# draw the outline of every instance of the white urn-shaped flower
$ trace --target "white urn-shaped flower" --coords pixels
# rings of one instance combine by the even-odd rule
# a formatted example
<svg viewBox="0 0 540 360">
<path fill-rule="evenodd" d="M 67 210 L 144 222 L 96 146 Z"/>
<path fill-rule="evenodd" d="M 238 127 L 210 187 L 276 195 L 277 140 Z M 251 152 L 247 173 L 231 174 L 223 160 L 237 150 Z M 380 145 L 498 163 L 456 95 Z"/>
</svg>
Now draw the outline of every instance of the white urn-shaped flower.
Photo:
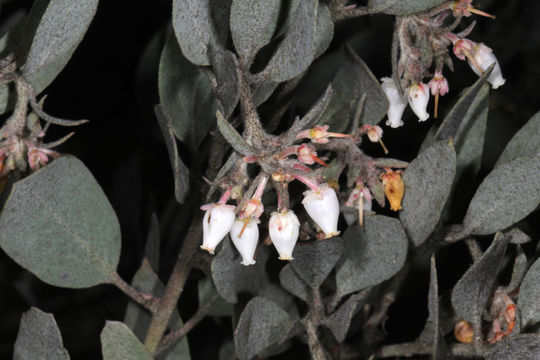
<svg viewBox="0 0 540 360">
<path fill-rule="evenodd" d="M 282 212 L 273 212 L 270 218 L 269 225 L 269 234 L 273 244 L 278 252 L 280 260 L 293 260 L 292 254 L 299 235 L 299 228 L 300 224 L 298 219 L 292 210 L 287 210 Z"/>
<path fill-rule="evenodd" d="M 231 205 L 219 204 L 210 204 L 202 207 L 206 212 L 203 219 L 203 244 L 201 245 L 201 249 L 205 250 L 212 254 L 214 254 L 215 249 L 231 229 L 235 219 L 234 211 L 235 207 Z"/>
<path fill-rule="evenodd" d="M 481 68 L 482 72 L 487 70 L 491 64 L 495 64 L 493 69 L 490 75 L 487 80 L 491 84 L 493 89 L 496 89 L 500 86 L 504 85 L 506 80 L 503 78 L 500 66 L 498 61 L 491 48 L 482 43 L 480 43 L 475 45 L 473 49 L 472 56 L 480 68 Z M 477 75 L 481 76 L 482 74 L 475 64 L 468 60 L 469 65 L 472 69 Z"/>
<path fill-rule="evenodd" d="M 411 108 L 416 115 L 420 121 L 424 121 L 429 118 L 429 114 L 427 111 L 427 107 L 429 100 L 429 88 L 426 84 L 422 83 L 417 83 L 411 85 L 408 89 L 408 101 Z"/>
<path fill-rule="evenodd" d="M 381 87 L 385 94 L 389 102 L 389 107 L 387 113 L 388 120 L 386 121 L 386 125 L 396 128 L 403 125 L 402 116 L 407 104 L 403 101 L 399 93 L 399 91 L 393 79 L 388 77 L 385 77 L 381 79 L 382 82 Z"/>
<path fill-rule="evenodd" d="M 234 245 L 242 257 L 242 264 L 246 266 L 255 264 L 254 255 L 257 247 L 259 235 L 258 224 L 258 220 L 252 219 L 239 219 L 234 222 L 230 231 L 230 236 Z"/>
<path fill-rule="evenodd" d="M 302 202 L 308 214 L 312 219 L 326 235 L 326 239 L 340 234 L 337 228 L 340 208 L 339 207 L 339 202 L 336 194 L 334 190 L 327 186 L 322 186 L 317 190 L 311 190 L 304 192 L 304 198 Z"/>
</svg>

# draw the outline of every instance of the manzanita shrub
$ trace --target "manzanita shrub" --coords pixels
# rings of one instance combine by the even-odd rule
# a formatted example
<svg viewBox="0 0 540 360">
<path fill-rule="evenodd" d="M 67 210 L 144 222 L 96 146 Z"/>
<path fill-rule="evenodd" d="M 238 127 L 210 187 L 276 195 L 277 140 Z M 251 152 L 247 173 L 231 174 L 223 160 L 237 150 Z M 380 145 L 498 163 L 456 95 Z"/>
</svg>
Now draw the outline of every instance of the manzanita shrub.
<svg viewBox="0 0 540 360">
<path fill-rule="evenodd" d="M 204 318 L 225 318 L 232 327 L 222 338 L 205 337 L 202 342 L 222 347 L 214 359 L 304 358 L 322 359 L 429 358 L 540 359 L 540 266 L 538 242 L 527 235 L 527 221 L 540 203 L 540 115 L 535 115 L 511 140 L 493 168 L 480 174 L 483 145 L 487 126 L 489 97 L 509 82 L 487 40 L 468 36 L 477 22 L 494 21 L 468 0 L 370 0 L 361 4 L 344 0 L 173 0 L 172 25 L 167 27 L 157 75 L 160 102 L 154 109 L 170 159 L 175 184 L 169 195 L 182 205 L 186 227 L 175 241 L 182 245 L 179 253 L 160 253 L 158 216 L 153 217 L 144 258 L 130 283 L 117 273 L 121 252 L 121 232 L 118 218 L 99 184 L 80 159 L 54 150 L 74 133 L 57 140 L 45 139 L 51 125 L 73 127 L 87 122 L 61 119 L 45 113 L 43 91 L 65 67 L 90 25 L 98 5 L 98 0 L 36 0 L 30 12 L 0 39 L 0 111 L 5 115 L 0 134 L 0 171 L 3 201 L 0 216 L 0 245 L 5 254 L 48 285 L 77 289 L 110 283 L 130 298 L 122 321 L 107 320 L 99 334 L 103 359 L 190 359 L 190 333 Z M 348 19 L 382 13 L 395 20 L 388 64 L 392 71 L 377 78 L 353 47 L 346 45 L 338 52 L 328 53 L 335 27 Z M 12 357 L 16 359 L 70 359 L 54 316 L 33 306 L 22 315 Z M 392 305 L 411 291 L 407 284 L 426 279 L 427 318 L 422 332 L 409 342 L 393 343 L 384 323 L 393 316 Z M 301 96 L 299 86 L 318 58 L 335 57 L 340 67 L 307 112 L 295 114 L 294 98 Z M 392 152 L 392 142 L 383 143 L 384 135 L 417 121 L 433 123 L 411 162 Z M 456 243 L 467 245 L 469 267 L 449 291 L 439 291 L 439 277 L 446 271 L 436 260 Z M 198 282 L 198 309 L 182 320 L 186 282 Z M 469 86 L 460 90 L 452 85 L 454 62 L 466 61 L 470 67 Z M 458 100 L 439 111 L 439 104 L 448 92 L 460 93 Z M 164 275 L 159 268 L 159 257 L 175 259 L 172 270 Z"/>
</svg>

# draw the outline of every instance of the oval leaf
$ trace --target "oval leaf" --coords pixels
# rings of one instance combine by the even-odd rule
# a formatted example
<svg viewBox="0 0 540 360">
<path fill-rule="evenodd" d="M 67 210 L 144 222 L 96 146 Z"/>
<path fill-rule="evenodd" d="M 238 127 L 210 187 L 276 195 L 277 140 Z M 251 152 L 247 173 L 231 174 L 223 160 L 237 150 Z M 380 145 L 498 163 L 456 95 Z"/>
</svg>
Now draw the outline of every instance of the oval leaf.
<svg viewBox="0 0 540 360">
<path fill-rule="evenodd" d="M 293 326 L 294 322 L 287 313 L 275 303 L 263 297 L 254 297 L 245 307 L 240 317 L 238 324 L 234 333 L 234 337 L 237 355 L 242 360 L 246 360 L 250 359 L 266 348 L 275 343 L 282 341 Z"/>
<path fill-rule="evenodd" d="M 365 302 L 368 298 L 364 292 L 360 292 L 351 296 L 328 318 L 326 324 L 335 336 L 336 340 L 340 343 L 344 342 L 346 336 L 352 319 L 358 307 L 362 307 Z"/>
<path fill-rule="evenodd" d="M 522 318 L 522 328 L 526 328 L 527 326 L 536 324 L 540 322 L 540 301 L 539 303 L 540 295 L 540 259 L 537 259 L 529 269 L 526 274 L 520 287 L 518 303 L 518 309 L 520 309 Z"/>
<path fill-rule="evenodd" d="M 279 279 L 280 277 L 280 283 L 283 288 L 295 296 L 307 302 L 310 297 L 310 290 L 308 286 L 295 272 L 292 268 L 290 264 L 285 265 L 280 272 Z"/>
<path fill-rule="evenodd" d="M 269 43 L 276 29 L 281 5 L 281 0 L 233 0 L 231 9 L 230 22 L 231 34 L 236 51 L 239 55 L 245 64 L 250 64 L 259 49 Z"/>
<path fill-rule="evenodd" d="M 444 2 L 446 0 L 410 0 L 406 1 L 398 0 L 369 0 L 368 4 L 368 8 L 371 13 L 376 13 L 381 12 L 386 14 L 397 15 L 408 15 L 428 10 Z"/>
<path fill-rule="evenodd" d="M 271 80 L 280 82 L 288 80 L 297 76 L 307 69 L 313 60 L 316 52 L 316 35 L 318 4 L 318 0 L 304 0 L 299 5 L 294 15 L 291 20 L 292 25 L 288 27 L 285 37 L 263 72 L 263 75 L 268 76 Z"/>
<path fill-rule="evenodd" d="M 13 359 L 16 360 L 38 359 L 49 360 L 70 360 L 69 355 L 63 344 L 61 335 L 53 315 L 42 311 L 37 308 L 33 307 L 22 315 L 22 316 L 14 348 Z"/>
<path fill-rule="evenodd" d="M 117 321 L 106 321 L 105 326 L 100 336 L 101 341 L 103 360 L 110 360 L 127 359 L 134 360 L 152 360 L 152 358 L 143 345 L 125 324 Z"/>
<path fill-rule="evenodd" d="M 431 146 L 410 163 L 403 175 L 403 181 L 405 185 L 405 194 L 403 200 L 403 209 L 400 213 L 400 220 L 415 246 L 422 244 L 429 236 L 437 224 L 451 189 L 456 170 L 456 156 L 453 146 L 446 141 L 442 141 Z"/>
<path fill-rule="evenodd" d="M 484 253 L 479 260 L 472 265 L 465 273 L 458 282 L 453 289 L 451 297 L 452 305 L 458 318 L 466 320 L 474 324 L 480 325 L 482 313 L 488 299 L 492 293 L 497 274 L 507 246 L 509 239 L 501 233 L 497 233 L 491 245 Z"/>
<path fill-rule="evenodd" d="M 334 237 L 334 238 L 306 243 L 300 243 L 296 245 L 293 255 L 294 259 L 290 264 L 298 276 L 307 284 L 314 289 L 320 286 L 334 267 L 341 256 L 344 246 L 343 239 Z"/>
<path fill-rule="evenodd" d="M 201 69 L 191 63 L 183 56 L 172 31 L 169 35 L 160 58 L 158 79 L 159 95 L 160 101 L 166 112 L 172 118 L 172 128 L 175 136 L 195 149 L 201 143 L 208 132 L 213 127 L 215 120 L 216 102 L 211 83 Z"/>
<path fill-rule="evenodd" d="M 540 356 L 540 336 L 537 332 L 536 334 L 521 334 L 516 336 L 512 336 L 502 340 L 503 341 L 498 342 L 489 350 L 485 356 L 485 360 L 537 360 Z"/>
<path fill-rule="evenodd" d="M 522 156 L 537 156 L 540 152 L 540 112 L 538 112 L 516 133 L 507 145 L 497 161 L 496 166 Z"/>
<path fill-rule="evenodd" d="M 211 52 L 211 58 L 212 66 L 216 79 L 217 86 L 214 90 L 218 99 L 220 100 L 221 105 L 225 118 L 229 118 L 235 109 L 240 97 L 240 92 L 238 74 L 238 66 L 236 56 L 230 51 L 219 49 Z"/>
<path fill-rule="evenodd" d="M 32 175 L 16 183 L 0 216 L 0 246 L 16 262 L 33 273 L 43 281 L 55 286 L 75 288 L 82 288 L 109 282 L 115 278 L 121 247 L 119 223 L 115 213 L 103 191 L 90 172 L 79 159 L 71 156 L 63 156 Z"/>
<path fill-rule="evenodd" d="M 222 48 L 227 39 L 228 31 L 230 7 L 230 1 L 226 0 L 173 0 L 172 21 L 175 33 L 183 53 L 186 58 L 192 63 L 196 65 L 209 65 L 210 61 L 207 52 L 210 45 L 213 48 Z"/>
<path fill-rule="evenodd" d="M 359 228 L 358 223 L 348 228 L 343 237 L 345 241 L 345 257 L 338 266 L 336 274 L 337 293 L 342 296 L 380 283 L 390 278 L 402 268 L 406 258 L 408 239 L 398 219 L 376 215 L 366 217 L 364 226 Z"/>
<path fill-rule="evenodd" d="M 508 227 L 522 219 L 535 209 L 540 202 L 540 177 L 536 175 L 540 173 L 540 157 L 520 157 L 495 168 L 484 180 L 480 185 L 470 204 L 463 222 L 467 230 L 474 234 L 483 235 L 493 233 Z"/>
</svg>

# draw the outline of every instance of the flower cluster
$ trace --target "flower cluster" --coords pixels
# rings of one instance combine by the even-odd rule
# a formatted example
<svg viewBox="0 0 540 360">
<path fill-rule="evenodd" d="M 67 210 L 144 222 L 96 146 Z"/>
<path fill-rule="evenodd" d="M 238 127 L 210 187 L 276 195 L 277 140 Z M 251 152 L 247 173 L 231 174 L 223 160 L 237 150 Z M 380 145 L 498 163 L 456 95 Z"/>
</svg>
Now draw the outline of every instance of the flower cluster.
<svg viewBox="0 0 540 360">
<path fill-rule="evenodd" d="M 377 125 L 362 125 L 352 134 L 343 134 L 328 131 L 329 125 L 318 125 L 308 129 L 297 131 L 295 135 L 287 134 L 283 139 L 293 139 L 258 155 L 251 155 L 240 158 L 225 177 L 214 183 L 225 190 L 218 202 L 205 205 L 200 208 L 205 211 L 203 222 L 203 240 L 202 249 L 214 254 L 216 247 L 228 234 L 242 258 L 242 264 L 247 266 L 255 263 L 259 234 L 260 217 L 265 213 L 262 197 L 270 182 L 276 190 L 278 203 L 277 210 L 270 213 L 268 224 L 269 238 L 277 251 L 281 260 L 292 260 L 294 248 L 300 235 L 300 221 L 290 205 L 288 190 L 289 183 L 295 179 L 308 187 L 301 202 L 306 213 L 319 230 L 316 237 L 320 239 L 331 238 L 340 234 L 338 228 L 339 214 L 342 209 L 347 222 L 354 222 L 355 218 L 350 216 L 348 209 L 358 209 L 358 221 L 362 226 L 364 210 L 371 211 L 373 195 L 370 189 L 382 187 L 386 193 L 392 210 L 399 211 L 403 192 L 400 171 L 393 171 L 386 165 L 378 165 L 376 160 L 365 155 L 358 147 L 364 134 L 372 142 L 380 143 L 385 153 L 389 153 L 382 140 L 383 130 Z M 344 166 L 349 166 L 355 186 L 348 195 L 339 193 L 338 177 Z M 244 186 L 248 183 L 247 164 L 258 163 L 263 170 L 252 182 L 246 193 L 242 195 Z M 320 150 L 335 152 L 338 156 L 327 163 L 327 158 L 319 158 Z M 395 163 L 395 167 L 407 166 L 403 162 L 385 158 Z M 236 199 L 237 205 L 226 204 L 231 199 Z M 384 207 L 384 197 L 376 200 Z M 340 209 L 340 198 L 347 199 Z M 274 144 L 279 144 L 280 140 L 274 139 Z M 391 181 L 386 180 L 394 173 Z M 401 197 L 396 197 L 401 190 Z M 308 140 L 299 144 L 293 143 Z"/>
<path fill-rule="evenodd" d="M 381 79 L 381 86 L 387 97 L 389 102 L 386 125 L 396 128 L 403 125 L 402 115 L 407 105 L 405 99 L 420 121 L 426 121 L 429 117 L 427 107 L 431 93 L 435 98 L 434 118 L 437 118 L 439 97 L 449 92 L 448 80 L 443 75 L 444 64 L 453 71 L 453 64 L 447 48 L 452 45 L 453 54 L 459 59 L 467 61 L 473 71 L 480 76 L 493 64 L 493 68 L 487 80 L 495 90 L 505 83 L 499 64 L 491 48 L 482 43 L 477 43 L 465 37 L 472 31 L 474 23 L 462 32 L 458 33 L 452 32 L 458 25 L 462 17 L 467 17 L 474 13 L 480 15 L 494 18 L 493 16 L 474 8 L 471 4 L 472 0 L 447 1 L 427 14 L 405 17 L 398 20 L 396 30 L 399 43 L 400 57 L 392 78 L 386 77 Z M 450 25 L 446 21 L 449 15 L 453 15 L 455 19 Z M 427 84 L 422 81 L 427 77 L 432 77 Z M 430 72 L 433 66 L 434 72 Z"/>
</svg>

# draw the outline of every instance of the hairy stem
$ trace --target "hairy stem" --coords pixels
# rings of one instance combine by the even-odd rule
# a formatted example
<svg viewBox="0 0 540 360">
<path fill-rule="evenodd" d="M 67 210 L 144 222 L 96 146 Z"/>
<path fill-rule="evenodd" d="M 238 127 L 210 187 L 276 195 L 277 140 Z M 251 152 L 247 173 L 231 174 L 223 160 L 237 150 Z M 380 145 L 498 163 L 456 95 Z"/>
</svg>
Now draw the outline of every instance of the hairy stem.
<svg viewBox="0 0 540 360">
<path fill-rule="evenodd" d="M 201 228 L 202 214 L 198 214 L 192 221 L 172 273 L 167 284 L 166 292 L 160 301 L 156 312 L 153 316 L 146 336 L 144 344 L 150 354 L 154 354 L 167 327 L 171 315 L 176 307 L 179 298 L 182 293 L 184 286 L 192 266 L 191 260 L 196 251 L 201 232 Z"/>
<path fill-rule="evenodd" d="M 127 283 L 116 273 L 113 280 L 114 281 L 110 282 L 123 292 L 133 300 L 148 310 L 153 314 L 157 311 L 157 305 L 158 299 L 154 298 L 152 295 L 144 293 L 138 291 Z"/>
</svg>

